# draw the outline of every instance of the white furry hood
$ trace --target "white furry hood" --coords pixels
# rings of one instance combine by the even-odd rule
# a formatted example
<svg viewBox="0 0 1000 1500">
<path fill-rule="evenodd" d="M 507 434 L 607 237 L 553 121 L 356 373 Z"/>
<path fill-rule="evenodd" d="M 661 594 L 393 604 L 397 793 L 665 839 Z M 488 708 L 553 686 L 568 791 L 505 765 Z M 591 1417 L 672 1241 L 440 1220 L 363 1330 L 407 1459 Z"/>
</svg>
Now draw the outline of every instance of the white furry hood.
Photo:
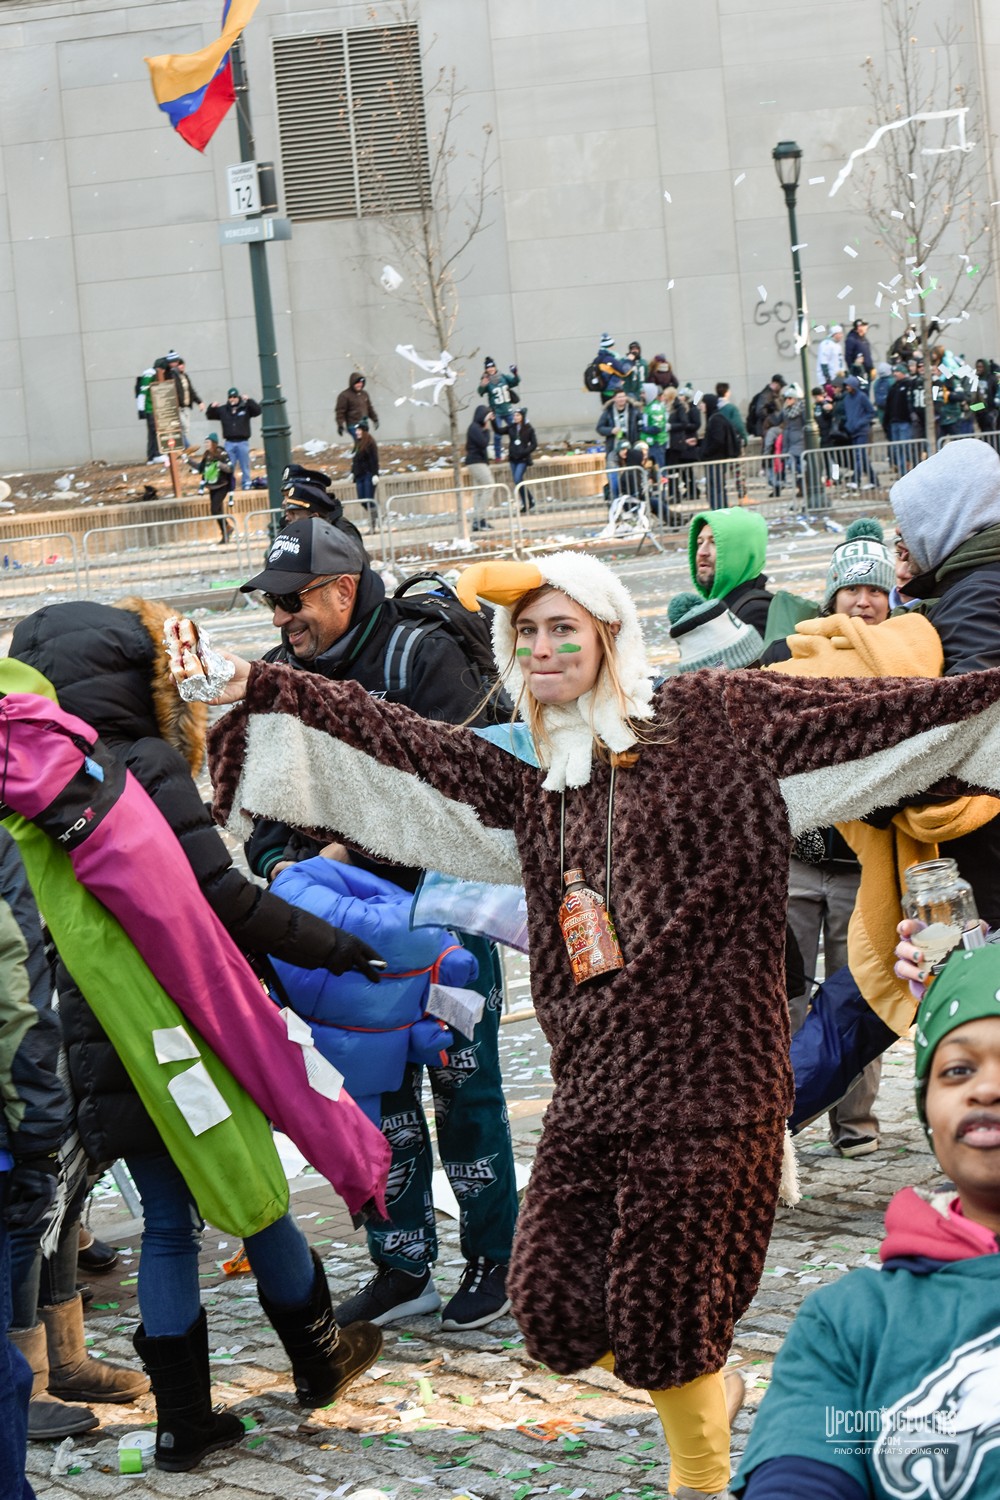
<svg viewBox="0 0 1000 1500">
<path fill-rule="evenodd" d="M 535 558 L 530 564 L 491 563 L 468 569 L 460 583 L 460 593 L 474 593 L 495 603 L 493 630 L 493 652 L 509 693 L 517 700 L 522 684 L 520 669 L 514 660 L 515 634 L 511 621 L 511 606 L 526 593 L 546 583 L 564 593 L 597 618 L 621 627 L 616 639 L 616 661 L 629 719 L 636 722 L 652 719 L 653 673 L 648 661 L 637 610 L 632 595 L 606 564 L 583 553 L 564 552 Z M 548 770 L 542 787 L 556 791 L 584 785 L 590 780 L 595 735 L 613 752 L 625 752 L 635 744 L 635 736 L 604 681 L 572 704 L 545 707 L 542 714 L 552 748 L 537 746 L 540 761 Z"/>
</svg>

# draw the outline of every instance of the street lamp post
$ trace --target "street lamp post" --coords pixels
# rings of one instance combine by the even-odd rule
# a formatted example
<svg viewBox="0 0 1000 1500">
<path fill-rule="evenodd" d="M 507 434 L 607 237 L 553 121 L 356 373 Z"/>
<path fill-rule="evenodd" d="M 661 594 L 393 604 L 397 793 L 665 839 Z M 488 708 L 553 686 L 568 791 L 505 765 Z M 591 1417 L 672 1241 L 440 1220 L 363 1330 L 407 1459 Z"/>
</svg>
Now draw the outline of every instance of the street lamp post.
<svg viewBox="0 0 1000 1500">
<path fill-rule="evenodd" d="M 797 340 L 800 346 L 802 384 L 805 406 L 804 443 L 804 492 L 808 509 L 817 508 L 820 497 L 820 479 L 818 462 L 819 434 L 812 401 L 806 316 L 799 251 L 799 244 L 795 211 L 797 190 L 801 170 L 802 150 L 794 141 L 781 141 L 771 151 L 776 172 L 784 193 L 788 213 L 795 296 Z"/>
</svg>

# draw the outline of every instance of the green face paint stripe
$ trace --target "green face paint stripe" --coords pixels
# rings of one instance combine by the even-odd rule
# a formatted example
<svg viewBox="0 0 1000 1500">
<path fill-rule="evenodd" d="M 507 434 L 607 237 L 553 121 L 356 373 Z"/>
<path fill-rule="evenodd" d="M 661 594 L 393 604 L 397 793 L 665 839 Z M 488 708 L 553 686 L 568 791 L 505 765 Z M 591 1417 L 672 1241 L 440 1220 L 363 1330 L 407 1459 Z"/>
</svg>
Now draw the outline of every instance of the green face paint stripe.
<svg viewBox="0 0 1000 1500">
<path fill-rule="evenodd" d="M 516 654 L 518 658 L 526 658 L 531 656 L 532 652 L 530 647 L 521 647 L 516 649 Z"/>
<path fill-rule="evenodd" d="M 582 648 L 579 644 L 571 643 L 563 643 L 557 647 L 557 654 L 566 654 L 579 652 Z"/>
</svg>

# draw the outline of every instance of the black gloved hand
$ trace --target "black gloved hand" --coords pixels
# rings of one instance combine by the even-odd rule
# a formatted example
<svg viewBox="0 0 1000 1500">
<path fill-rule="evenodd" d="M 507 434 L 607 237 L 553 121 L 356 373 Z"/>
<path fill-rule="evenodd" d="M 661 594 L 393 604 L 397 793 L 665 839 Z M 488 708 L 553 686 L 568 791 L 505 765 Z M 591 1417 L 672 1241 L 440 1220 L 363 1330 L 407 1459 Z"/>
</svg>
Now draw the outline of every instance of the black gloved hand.
<svg viewBox="0 0 1000 1500">
<path fill-rule="evenodd" d="M 10 1174 L 5 1219 L 8 1229 L 32 1229 L 41 1222 L 56 1200 L 59 1166 L 57 1153 L 47 1155 L 23 1156 L 15 1159 L 14 1166 Z"/>
<path fill-rule="evenodd" d="M 371 981 L 377 983 L 382 976 L 380 971 L 372 966 L 373 960 L 384 970 L 385 964 L 378 952 L 366 943 L 349 932 L 338 928 L 332 928 L 336 938 L 326 961 L 326 966 L 334 975 L 340 975 L 350 970 L 355 970 Z"/>
</svg>

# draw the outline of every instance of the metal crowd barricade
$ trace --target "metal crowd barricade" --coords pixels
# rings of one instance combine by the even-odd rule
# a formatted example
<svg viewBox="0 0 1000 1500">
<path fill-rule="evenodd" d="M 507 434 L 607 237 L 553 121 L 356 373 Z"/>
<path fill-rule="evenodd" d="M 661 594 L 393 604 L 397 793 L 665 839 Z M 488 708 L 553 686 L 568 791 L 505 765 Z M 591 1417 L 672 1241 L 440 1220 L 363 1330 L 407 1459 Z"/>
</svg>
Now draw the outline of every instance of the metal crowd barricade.
<svg viewBox="0 0 1000 1500">
<path fill-rule="evenodd" d="M 70 533 L 50 533 L 36 536 L 0 538 L 0 597 L 3 601 L 3 614 L 17 613 L 26 614 L 45 604 L 80 597 L 83 592 L 79 556 L 75 540 Z"/>
<path fill-rule="evenodd" d="M 516 547 L 515 507 L 508 485 L 498 483 L 486 486 L 399 492 L 385 500 L 384 512 L 388 529 L 389 559 L 393 566 L 405 566 L 432 561 L 440 565 L 451 556 L 492 556 L 508 554 Z M 460 506 L 464 509 L 471 539 L 465 542 L 461 536 Z"/>
<path fill-rule="evenodd" d="M 92 598 L 108 592 L 112 597 L 132 591 L 158 596 L 237 586 L 248 574 L 249 557 L 243 532 L 233 526 L 228 543 L 220 543 L 219 518 L 209 515 L 192 515 L 182 520 L 158 521 L 88 530 L 83 537 L 82 548 L 86 591 Z"/>
<path fill-rule="evenodd" d="M 515 487 L 514 518 L 518 549 L 527 552 L 547 550 L 557 546 L 596 540 L 609 529 L 611 503 L 619 496 L 642 499 L 646 502 L 649 526 L 628 528 L 622 519 L 616 533 L 620 539 L 641 541 L 644 530 L 655 541 L 665 524 L 657 513 L 659 498 L 651 493 L 645 470 L 637 466 L 609 471 L 603 467 L 595 470 L 534 479 L 530 474 Z"/>
</svg>

